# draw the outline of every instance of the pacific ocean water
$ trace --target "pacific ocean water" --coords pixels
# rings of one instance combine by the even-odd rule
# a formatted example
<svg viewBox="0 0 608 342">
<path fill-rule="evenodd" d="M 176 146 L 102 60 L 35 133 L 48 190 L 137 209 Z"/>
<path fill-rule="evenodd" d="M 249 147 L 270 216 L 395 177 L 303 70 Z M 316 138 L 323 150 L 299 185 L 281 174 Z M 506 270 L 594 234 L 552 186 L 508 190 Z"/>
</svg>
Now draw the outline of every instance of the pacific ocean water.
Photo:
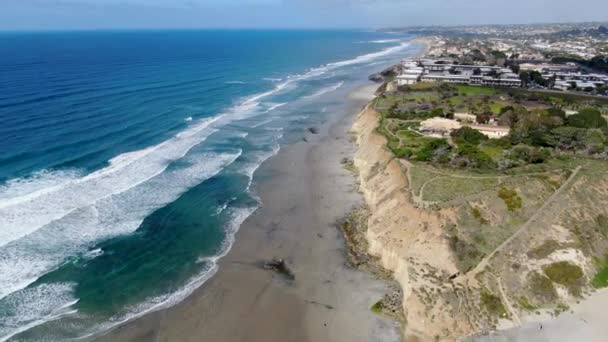
<svg viewBox="0 0 608 342">
<path fill-rule="evenodd" d="M 366 83 L 368 75 L 420 51 L 408 36 L 362 31 L 201 30 L 197 31 L 0 32 L 0 340 L 53 341 L 86 337 L 182 300 L 217 271 L 216 260 L 227 253 L 242 222 L 262 204 L 255 194 L 254 174 L 259 165 L 277 153 L 282 145 L 302 139 L 307 127 L 322 125 L 327 115 L 341 109 L 348 93 Z"/>
</svg>

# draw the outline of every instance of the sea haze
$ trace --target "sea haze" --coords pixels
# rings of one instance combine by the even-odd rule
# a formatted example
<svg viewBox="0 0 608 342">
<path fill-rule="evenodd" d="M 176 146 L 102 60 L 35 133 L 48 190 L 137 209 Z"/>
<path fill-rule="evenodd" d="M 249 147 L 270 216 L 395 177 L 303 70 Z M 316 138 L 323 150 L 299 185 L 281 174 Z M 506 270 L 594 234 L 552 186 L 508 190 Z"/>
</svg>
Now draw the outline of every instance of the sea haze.
<svg viewBox="0 0 608 342">
<path fill-rule="evenodd" d="M 133 31 L 105 32 L 0 33 L 0 253 L 0 340 L 60 340 L 91 335 L 147 313 L 178 303 L 217 271 L 216 261 L 229 250 L 240 224 L 261 205 L 252 185 L 255 170 L 285 144 L 302 139 L 307 127 L 321 125 L 327 116 L 340 109 L 348 92 L 366 83 L 367 75 L 419 51 L 406 37 L 373 32 L 329 31 Z"/>
</svg>

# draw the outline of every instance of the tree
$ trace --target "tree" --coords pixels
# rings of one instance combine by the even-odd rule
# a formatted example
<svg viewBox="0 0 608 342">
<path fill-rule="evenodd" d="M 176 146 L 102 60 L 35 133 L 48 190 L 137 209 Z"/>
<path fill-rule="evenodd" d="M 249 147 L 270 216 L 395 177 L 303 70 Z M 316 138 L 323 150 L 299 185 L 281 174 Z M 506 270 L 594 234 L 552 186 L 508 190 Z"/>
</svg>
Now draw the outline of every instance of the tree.
<svg viewBox="0 0 608 342">
<path fill-rule="evenodd" d="M 457 144 L 465 144 L 463 143 L 474 145 L 479 145 L 481 141 L 488 140 L 488 137 L 477 130 L 467 126 L 465 126 L 451 132 L 451 136 Z"/>
<path fill-rule="evenodd" d="M 552 107 L 547 110 L 548 115 L 561 118 L 561 119 L 565 120 L 566 116 L 566 115 L 565 111 L 559 108 L 555 107 Z"/>
<path fill-rule="evenodd" d="M 576 114 L 567 117 L 567 123 L 569 126 L 581 128 L 600 128 L 604 129 L 608 128 L 608 122 L 602 117 L 601 113 L 597 109 L 591 108 L 584 108 Z"/>
<path fill-rule="evenodd" d="M 441 150 L 449 150 L 450 146 L 446 139 L 432 139 L 425 144 L 421 149 L 417 151 L 415 155 L 415 159 L 419 161 L 431 161 L 435 155 L 436 151 Z"/>
<path fill-rule="evenodd" d="M 531 80 L 535 83 L 541 86 L 546 87 L 549 85 L 549 81 L 547 79 L 543 78 L 540 72 L 534 70 L 529 73 Z"/>
<path fill-rule="evenodd" d="M 526 71 L 521 71 L 519 75 L 520 79 L 522 82 L 523 86 L 528 86 L 528 85 L 530 81 L 530 74 Z"/>
<path fill-rule="evenodd" d="M 476 117 L 476 122 L 480 124 L 487 124 L 491 118 L 491 116 L 486 114 L 477 114 Z"/>
</svg>

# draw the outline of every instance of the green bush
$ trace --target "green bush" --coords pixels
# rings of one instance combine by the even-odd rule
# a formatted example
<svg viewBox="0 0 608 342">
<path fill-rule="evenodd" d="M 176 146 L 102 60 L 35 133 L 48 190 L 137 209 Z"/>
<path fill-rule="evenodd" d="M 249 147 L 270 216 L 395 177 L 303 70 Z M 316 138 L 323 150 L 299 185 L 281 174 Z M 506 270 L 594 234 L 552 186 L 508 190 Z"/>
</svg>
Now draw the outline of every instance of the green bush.
<svg viewBox="0 0 608 342">
<path fill-rule="evenodd" d="M 509 211 L 515 211 L 523 207 L 522 206 L 523 200 L 518 194 L 516 190 L 508 189 L 503 186 L 498 191 L 498 197 L 502 199 L 507 207 Z"/>
<path fill-rule="evenodd" d="M 482 213 L 480 209 L 476 207 L 472 207 L 471 212 L 472 216 L 476 219 L 482 224 L 488 224 L 488 220 L 484 218 Z"/>
<path fill-rule="evenodd" d="M 602 260 L 596 260 L 597 268 L 598 266 L 598 271 L 593 278 L 591 283 L 593 287 L 598 288 L 603 288 L 608 287 L 608 256 L 607 256 Z"/>
<path fill-rule="evenodd" d="M 434 156 L 436 151 L 440 149 L 444 149 L 449 150 L 450 146 L 446 139 L 432 139 L 424 144 L 422 148 L 415 153 L 415 159 L 419 161 L 431 161 Z"/>
<path fill-rule="evenodd" d="M 578 266 L 570 263 L 566 261 L 561 261 L 543 267 L 543 271 L 547 276 L 550 279 L 554 282 L 565 286 L 569 289 L 572 294 L 576 295 L 580 295 L 580 289 L 584 275 L 582 269 Z"/>
<path fill-rule="evenodd" d="M 500 298 L 497 296 L 490 293 L 484 289 L 480 295 L 480 299 L 482 304 L 490 314 L 493 314 L 497 316 L 502 318 L 507 317 L 507 313 L 505 308 Z"/>
<path fill-rule="evenodd" d="M 511 158 L 515 160 L 519 160 L 525 162 L 525 163 L 538 164 L 542 163 L 549 159 L 551 155 L 551 151 L 544 148 L 540 148 L 525 146 L 520 145 L 515 147 L 511 151 Z"/>
<path fill-rule="evenodd" d="M 548 303 L 555 301 L 558 297 L 557 292 L 551 280 L 545 276 L 536 272 L 534 272 L 529 275 L 528 286 L 530 290 L 535 297 L 543 302 Z"/>
<path fill-rule="evenodd" d="M 370 308 L 372 312 L 379 314 L 384 310 L 384 305 L 382 301 L 379 301 L 374 304 L 373 304 L 371 308 Z"/>
<path fill-rule="evenodd" d="M 528 257 L 536 259 L 544 259 L 556 250 L 560 248 L 560 243 L 555 240 L 550 239 L 545 241 L 539 246 L 527 252 Z"/>
<path fill-rule="evenodd" d="M 569 126 L 581 128 L 601 128 L 605 129 L 608 125 L 607 121 L 602 117 L 601 113 L 597 109 L 591 108 L 586 108 L 579 111 L 579 113 L 572 115 L 567 118 L 567 123 Z"/>
<path fill-rule="evenodd" d="M 496 164 L 492 158 L 488 155 L 480 150 L 477 146 L 468 144 L 462 144 L 458 146 L 457 155 L 461 159 L 467 159 L 467 166 L 480 169 L 492 169 L 496 167 Z"/>
<path fill-rule="evenodd" d="M 457 235 L 454 235 L 449 238 L 449 244 L 456 257 L 458 267 L 462 272 L 466 272 L 476 265 L 483 256 L 483 255 L 476 247 L 476 246 L 464 240 L 460 239 Z"/>
<path fill-rule="evenodd" d="M 451 132 L 452 137 L 457 144 L 464 144 L 479 145 L 481 142 L 489 139 L 488 137 L 477 130 L 467 126 L 465 126 Z"/>
</svg>

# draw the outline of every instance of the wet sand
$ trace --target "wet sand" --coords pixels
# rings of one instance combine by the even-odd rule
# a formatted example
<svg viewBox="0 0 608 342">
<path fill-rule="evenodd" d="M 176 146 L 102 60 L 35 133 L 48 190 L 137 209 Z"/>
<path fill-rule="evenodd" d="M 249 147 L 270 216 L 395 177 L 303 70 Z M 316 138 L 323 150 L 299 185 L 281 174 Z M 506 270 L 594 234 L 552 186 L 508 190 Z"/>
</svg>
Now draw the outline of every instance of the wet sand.
<svg viewBox="0 0 608 342">
<path fill-rule="evenodd" d="M 345 157 L 352 158 L 355 148 L 348 133 L 355 115 L 371 98 L 376 86 L 368 86 L 351 94 L 348 107 L 343 113 L 333 113 L 317 134 L 308 133 L 306 140 L 284 147 L 277 155 L 262 166 L 256 175 L 256 189 L 263 202 L 262 207 L 245 221 L 237 235 L 235 244 L 229 254 L 220 261 L 218 273 L 181 303 L 171 308 L 150 314 L 120 327 L 98 339 L 102 341 L 378 341 L 400 341 L 400 329 L 396 323 L 372 313 L 369 308 L 388 291 L 388 285 L 365 273 L 346 266 L 344 241 L 335 224 L 355 207 L 363 203 L 362 197 L 356 190 L 353 175 L 342 167 L 340 161 Z M 292 282 L 260 266 L 263 261 L 277 257 L 284 258 L 294 271 L 296 279 Z"/>
</svg>

